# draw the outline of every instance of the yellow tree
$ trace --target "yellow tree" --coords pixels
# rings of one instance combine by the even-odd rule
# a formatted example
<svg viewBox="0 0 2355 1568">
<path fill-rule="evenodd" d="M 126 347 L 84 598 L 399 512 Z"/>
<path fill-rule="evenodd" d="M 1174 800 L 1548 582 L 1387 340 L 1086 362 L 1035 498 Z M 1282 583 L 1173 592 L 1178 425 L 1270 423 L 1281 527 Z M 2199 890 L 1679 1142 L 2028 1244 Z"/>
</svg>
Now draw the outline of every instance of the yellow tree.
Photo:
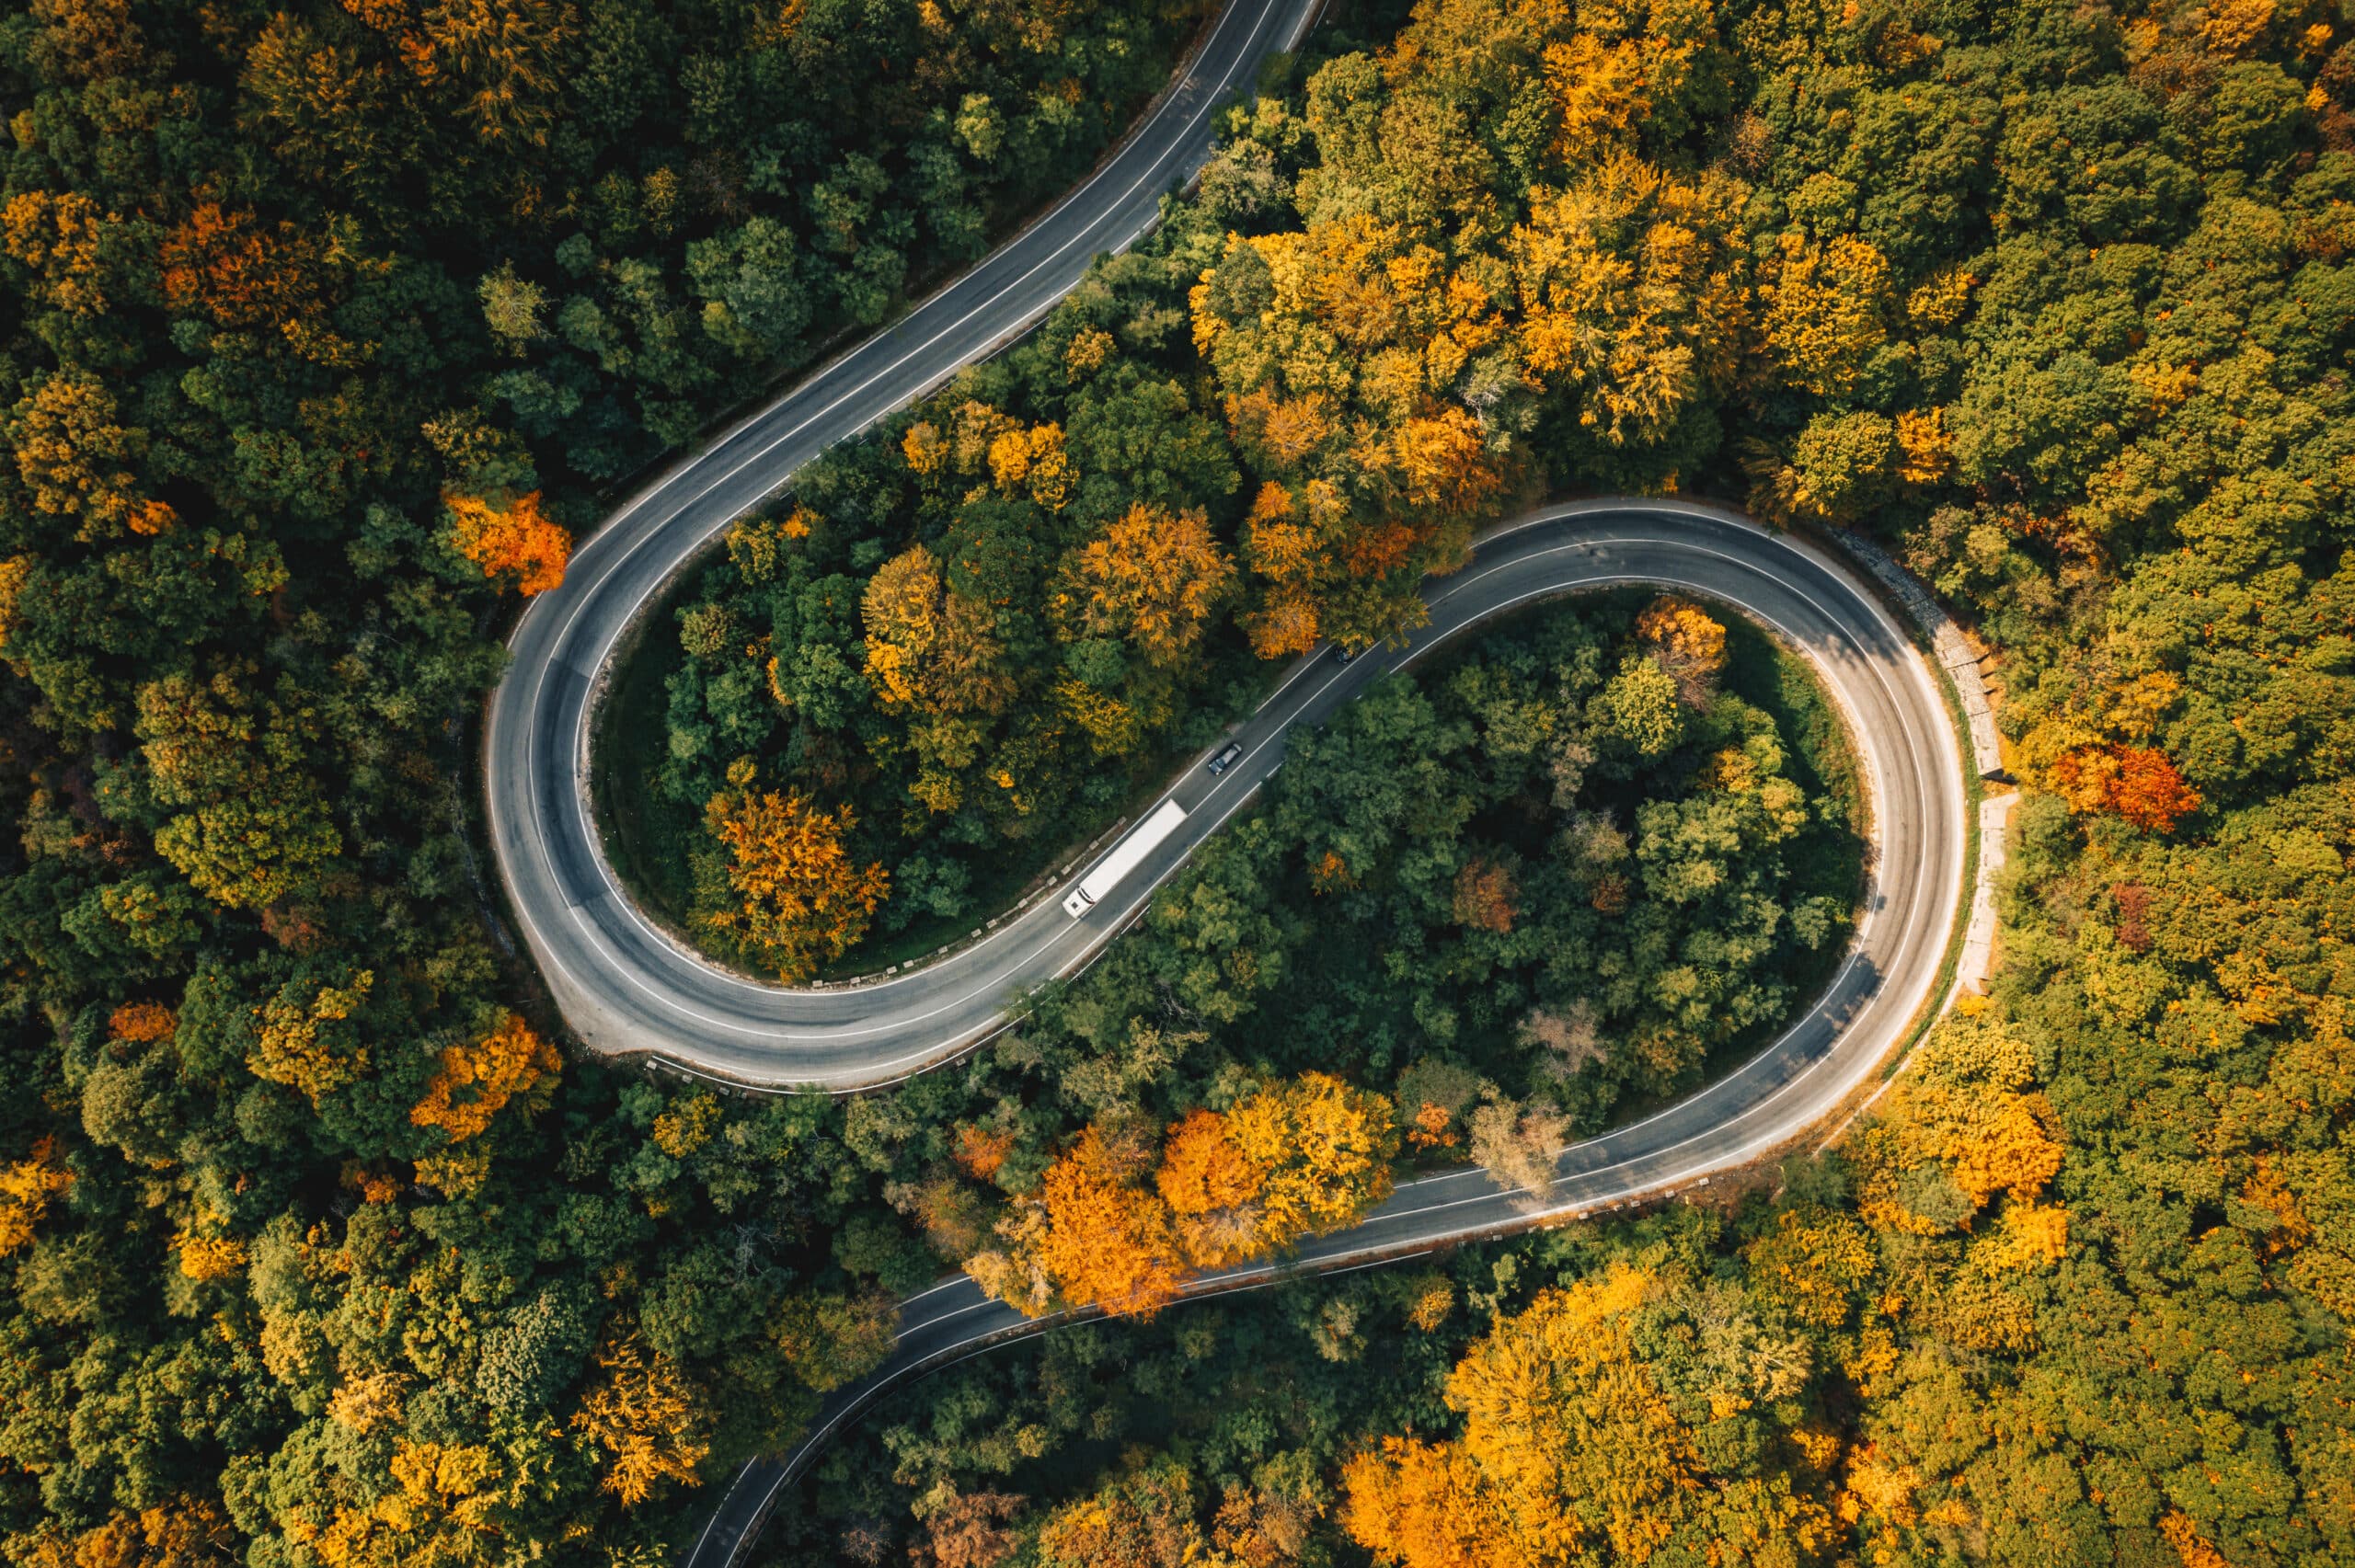
<svg viewBox="0 0 2355 1568">
<path fill-rule="evenodd" d="M 1017 688 L 1004 668 L 1004 646 L 994 635 L 994 618 L 987 606 L 947 589 L 940 560 L 920 544 L 884 563 L 869 580 L 862 598 L 867 671 L 878 701 L 887 708 L 906 705 L 935 715 L 1002 712 L 1012 701 Z"/>
<path fill-rule="evenodd" d="M 1632 40 L 1605 40 L 1583 29 L 1568 39 L 1547 46 L 1545 54 L 1545 78 L 1556 97 L 1559 122 L 1555 151 L 1567 165 L 1587 163 L 1603 152 L 1632 147 L 1634 131 L 1648 118 L 1649 100 L 1644 61 Z"/>
<path fill-rule="evenodd" d="M 177 517 L 168 504 L 144 497 L 131 465 L 145 455 L 149 441 L 145 429 L 119 425 L 117 402 L 100 379 L 87 371 L 65 367 L 44 377 L 16 406 L 6 433 L 35 511 L 73 521 L 79 539 L 89 543 L 126 530 L 139 534 L 158 534 L 172 526 Z"/>
<path fill-rule="evenodd" d="M 1347 524 L 1347 504 L 1330 481 L 1315 478 L 1295 491 L 1274 481 L 1262 486 L 1248 512 L 1243 538 L 1246 563 L 1267 587 L 1260 607 L 1244 619 L 1256 653 L 1269 659 L 1304 652 L 1315 646 L 1321 632 L 1317 584 L 1328 567 L 1329 544 Z"/>
<path fill-rule="evenodd" d="M 1850 1216 L 1822 1207 L 1803 1207 L 1784 1210 L 1772 1231 L 1751 1243 L 1746 1252 L 1751 1286 L 1758 1298 L 1798 1322 L 1821 1331 L 1844 1327 L 1856 1298 L 1874 1275 L 1876 1257 L 1867 1228 Z"/>
<path fill-rule="evenodd" d="M 219 1505 L 208 1499 L 179 1494 L 133 1513 L 118 1513 L 79 1535 L 47 1534 L 23 1539 L 21 1562 L 28 1568 L 224 1568 L 239 1560 L 242 1538 Z"/>
<path fill-rule="evenodd" d="M 33 189 L 13 197 L 0 212 L 0 240 L 7 254 L 35 272 L 34 292 L 52 307 L 75 315 L 96 316 L 109 310 L 109 250 L 124 227 L 118 214 L 106 212 L 86 196 L 69 191 L 59 195 Z"/>
<path fill-rule="evenodd" d="M 1394 437 L 1397 462 L 1410 504 L 1460 519 L 1473 514 L 1503 489 L 1506 476 L 1495 455 L 1487 448 L 1477 421 L 1462 407 L 1447 407 L 1430 416 L 1407 418 Z"/>
<path fill-rule="evenodd" d="M 1453 396 L 1474 357 L 1498 347 L 1503 332 L 1488 290 L 1447 270 L 1444 256 L 1403 227 L 1360 210 L 1293 233 L 1235 239 L 1190 297 L 1196 342 L 1217 372 L 1229 426 L 1247 462 L 1274 481 L 1257 498 L 1246 543 L 1253 572 L 1267 579 L 1267 601 L 1246 620 L 1256 648 L 1269 658 L 1304 650 L 1323 632 L 1361 643 L 1398 629 L 1416 613 L 1415 578 L 1455 565 L 1472 518 L 1504 489 L 1506 442 L 1490 442 L 1479 418 Z M 1308 475 L 1347 472 L 1352 502 L 1330 480 Z M 1481 372 L 1491 383 L 1501 373 L 1497 361 Z"/>
<path fill-rule="evenodd" d="M 1885 257 L 1870 244 L 1844 235 L 1819 246 L 1786 237 L 1774 281 L 1761 291 L 1769 301 L 1763 324 L 1769 355 L 1787 385 L 1819 396 L 1841 396 L 1852 390 L 1869 355 L 1887 338 L 1884 314 L 1889 304 L 1890 269 Z"/>
<path fill-rule="evenodd" d="M 1712 0 L 1660 0 L 1652 4 L 1585 8 L 1579 12 L 1580 29 L 1568 39 L 1549 44 L 1544 53 L 1545 75 L 1559 116 L 1556 155 L 1570 166 L 1590 163 L 1607 150 L 1635 147 L 1637 130 L 1665 113 L 1679 120 L 1688 113 L 1682 102 L 1706 51 L 1718 40 Z"/>
<path fill-rule="evenodd" d="M 844 846 L 844 838 L 856 824 L 850 807 L 825 812 L 798 791 L 782 794 L 751 789 L 748 769 L 730 770 L 738 789 L 716 795 L 706 806 L 706 827 L 726 852 L 725 875 L 737 903 L 705 916 L 710 926 L 731 936 L 751 955 L 787 981 L 799 980 L 845 952 L 865 935 L 870 918 L 888 895 L 890 876 L 879 862 L 858 867 Z"/>
<path fill-rule="evenodd" d="M 918 696 L 918 679 L 924 662 L 939 635 L 939 601 L 943 585 L 937 562 L 927 548 L 918 544 L 884 563 L 869 580 L 861 602 L 866 630 L 867 670 L 879 700 L 888 706 L 915 703 Z"/>
<path fill-rule="evenodd" d="M 1511 931 L 1519 910 L 1519 887 L 1511 866 L 1476 856 L 1459 870 L 1452 888 L 1452 912 L 1456 921 L 1470 929 L 1501 934 Z"/>
<path fill-rule="evenodd" d="M 340 852 L 341 841 L 321 785 L 298 766 L 316 734 L 316 713 L 257 697 L 242 681 L 253 672 L 250 666 L 217 670 L 208 681 L 180 671 L 140 686 L 136 727 L 157 802 L 178 810 L 155 835 L 155 849 L 207 897 L 235 908 L 263 908 L 303 890 Z"/>
<path fill-rule="evenodd" d="M 1173 1298 L 1183 1275 L 1166 1206 L 1144 1181 L 1151 1155 L 1127 1137 L 1109 1137 L 1091 1126 L 1048 1171 L 1040 1194 L 1047 1226 L 1039 1249 L 1040 1260 L 1067 1302 L 1076 1306 L 1097 1305 L 1118 1316 L 1149 1316 Z"/>
<path fill-rule="evenodd" d="M 4 654 L 17 621 L 19 600 L 33 570 L 34 563 L 30 555 L 19 555 L 0 559 L 0 652 Z"/>
<path fill-rule="evenodd" d="M 164 241 L 159 253 L 160 280 L 166 301 L 176 312 L 205 312 L 220 326 L 235 330 L 293 323 L 321 312 L 327 302 L 327 277 L 320 246 L 284 221 L 270 227 L 247 210 L 231 210 L 211 201 L 198 203 Z"/>
<path fill-rule="evenodd" d="M 1261 1248 L 1261 1211 L 1257 1202 L 1268 1172 L 1246 1154 L 1230 1135 L 1226 1118 L 1210 1110 L 1195 1110 L 1170 1129 L 1155 1180 L 1158 1192 L 1175 1218 L 1179 1240 L 1189 1259 L 1198 1266 L 1215 1267 L 1247 1257 Z"/>
<path fill-rule="evenodd" d="M 1664 596 L 1649 604 L 1637 617 L 1636 632 L 1656 664 L 1676 682 L 1680 698 L 1696 708 L 1706 702 L 1725 662 L 1726 629 L 1694 602 L 1673 596 Z"/>
<path fill-rule="evenodd" d="M 357 0 L 347 8 L 381 35 L 417 84 L 443 100 L 436 109 L 471 129 L 482 143 L 544 145 L 559 112 L 563 78 L 562 55 L 578 30 L 580 17 L 572 6 L 551 0 L 449 0 L 422 7 Z"/>
<path fill-rule="evenodd" d="M 571 1419 L 571 1426 L 607 1457 L 601 1485 L 630 1508 L 643 1503 L 663 1480 L 698 1485 L 696 1468 L 710 1449 L 704 1403 L 676 1364 L 633 1335 L 609 1338 L 595 1357 L 600 1374 Z"/>
<path fill-rule="evenodd" d="M 1226 1134 L 1249 1163 L 1264 1173 L 1255 1199 L 1262 1207 L 1259 1234 L 1263 1247 L 1274 1248 L 1350 1223 L 1391 1191 L 1390 1162 L 1397 1152 L 1399 1137 L 1391 1103 L 1380 1094 L 1355 1088 L 1328 1074 L 1314 1072 L 1267 1086 L 1235 1104 L 1226 1116 Z"/>
<path fill-rule="evenodd" d="M 1198 508 L 1175 513 L 1137 502 L 1100 537 L 1082 548 L 1065 562 L 1063 596 L 1069 624 L 1076 636 L 1123 638 L 1155 664 L 1171 664 L 1195 645 L 1234 581 L 1234 565 L 1211 534 L 1206 514 Z"/>
<path fill-rule="evenodd" d="M 2034 1087 L 2034 1053 L 1982 999 L 1967 999 L 1918 1049 L 1910 1074 L 1898 1084 L 1878 1123 L 1857 1140 L 1854 1157 L 1860 1173 L 1860 1212 L 1877 1227 L 1918 1233 L 1945 1229 L 1945 1225 L 1915 1212 L 1902 1198 L 1908 1174 L 1936 1165 L 1975 1212 L 2003 1193 L 2020 1205 L 2032 1204 L 2059 1170 L 2063 1157 L 2052 1106 Z"/>
<path fill-rule="evenodd" d="M 1026 429 L 1011 429 L 991 441 L 986 461 L 999 490 L 1010 496 L 1025 493 L 1049 510 L 1059 510 L 1069 502 L 1075 478 L 1068 466 L 1062 426 L 1051 423 Z"/>
<path fill-rule="evenodd" d="M 1748 309 L 1740 238 L 1727 221 L 1746 194 L 1737 181 L 1711 171 L 1688 181 L 1622 151 L 1588 166 L 1568 189 L 1534 191 L 1528 218 L 1511 236 L 1510 247 L 1522 316 L 1518 338 L 1526 367 L 1550 389 L 1580 393 L 1579 421 L 1599 442 L 1611 447 L 1640 446 L 1664 440 L 1697 395 L 1730 381 Z"/>
<path fill-rule="evenodd" d="M 315 1104 L 366 1076 L 371 1054 L 354 1016 L 373 986 L 373 971 L 356 971 L 340 985 L 310 985 L 291 980 L 264 1004 L 255 1046 L 247 1061 L 256 1076 L 296 1088 Z"/>
<path fill-rule="evenodd" d="M 24 1160 L 0 1166 L 0 1256 L 29 1245 L 51 1199 L 68 1191 L 75 1177 L 57 1163 L 54 1141 L 45 1136 L 34 1144 Z"/>
<path fill-rule="evenodd" d="M 1037 1539 L 1040 1568 L 1178 1568 L 1184 1564 L 1234 1563 L 1235 1558 L 1207 1554 L 1188 1471 L 1175 1461 L 1166 1459 L 1054 1510 L 1042 1524 Z"/>
<path fill-rule="evenodd" d="M 1692 1436 L 1637 1347 L 1634 1319 L 1654 1288 L 1649 1275 L 1616 1263 L 1603 1275 L 1542 1293 L 1523 1312 L 1502 1320 L 1466 1353 L 1448 1379 L 1446 1402 L 1464 1417 L 1461 1436 L 1443 1445 L 1394 1441 L 1356 1459 L 1346 1471 L 1345 1527 L 1381 1560 L 1410 1568 L 1537 1568 L 1595 1557 L 1645 1562 L 1680 1534 L 1715 1536 L 1722 1506 L 1704 1480 Z M 1829 1539 L 1829 1516 L 1812 1505 L 1780 1508 L 1779 1529 L 1796 1562 L 1822 1549 Z"/>
<path fill-rule="evenodd" d="M 1351 1538 L 1383 1562 L 1412 1568 L 1492 1568 L 1488 1544 L 1503 1529 L 1479 1472 L 1461 1445 L 1388 1436 L 1377 1448 L 1362 1451 L 1348 1462 L 1341 1474 L 1345 1498 L 1340 1521 Z"/>
</svg>

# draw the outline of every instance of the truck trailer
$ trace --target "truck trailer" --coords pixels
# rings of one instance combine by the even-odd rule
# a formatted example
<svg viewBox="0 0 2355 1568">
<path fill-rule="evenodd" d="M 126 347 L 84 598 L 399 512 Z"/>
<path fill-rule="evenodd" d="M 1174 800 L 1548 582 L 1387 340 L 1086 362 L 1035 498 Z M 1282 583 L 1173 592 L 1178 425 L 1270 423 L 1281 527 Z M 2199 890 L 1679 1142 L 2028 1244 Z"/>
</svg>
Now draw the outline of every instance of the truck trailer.
<svg viewBox="0 0 2355 1568">
<path fill-rule="evenodd" d="M 1186 812 L 1173 800 L 1166 800 L 1125 837 L 1092 868 L 1063 903 L 1067 913 L 1075 921 L 1101 901 L 1186 819 Z"/>
</svg>

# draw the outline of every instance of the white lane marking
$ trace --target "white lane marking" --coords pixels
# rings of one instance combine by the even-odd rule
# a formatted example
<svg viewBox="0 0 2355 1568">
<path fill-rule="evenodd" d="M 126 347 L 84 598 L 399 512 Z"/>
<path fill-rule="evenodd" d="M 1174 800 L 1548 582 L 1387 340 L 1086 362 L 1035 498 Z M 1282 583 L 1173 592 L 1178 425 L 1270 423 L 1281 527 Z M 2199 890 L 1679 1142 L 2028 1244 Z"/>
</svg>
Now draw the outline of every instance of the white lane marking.
<svg viewBox="0 0 2355 1568">
<path fill-rule="evenodd" d="M 1040 270 L 1060 259 L 1084 241 L 1091 242 L 1091 230 L 1085 228 L 913 349 L 723 471 L 717 478 L 671 507 L 672 515 L 677 515 L 860 394 L 908 365 L 1028 282 Z M 1201 92 L 1199 105 L 1189 110 L 1177 136 L 1109 206 L 1115 210 L 1150 184 L 1166 178 L 1162 166 L 1185 152 L 1197 127 L 1212 114 L 1233 86 L 1246 74 L 1245 66 L 1257 70 L 1255 44 L 1266 24 L 1277 15 L 1281 6 L 1270 3 L 1255 15 L 1241 51 L 1216 82 Z M 665 532 L 659 524 L 611 562 L 597 567 L 597 576 L 569 600 L 570 610 L 550 634 L 550 649 L 560 647 L 569 631 L 605 582 Z M 625 507 L 582 545 L 580 556 L 592 555 L 599 540 L 617 534 L 632 515 L 665 496 L 672 485 L 703 469 L 705 459 L 691 458 L 672 475 Z M 524 777 L 535 778 L 538 767 L 536 726 L 531 720 L 539 711 L 552 659 L 544 661 L 535 671 L 524 707 Z M 1066 195 L 1032 227 L 1034 231 L 1078 203 L 1080 199 L 1116 169 L 1122 155 L 1119 152 L 1077 189 Z M 639 595 L 629 612 L 600 650 L 587 677 L 593 684 L 621 635 L 642 611 L 647 599 L 661 587 L 660 581 Z M 642 918 L 615 884 L 592 828 L 582 835 L 608 893 L 617 898 L 630 918 L 643 924 Z M 726 457 L 725 443 L 821 383 L 805 383 L 729 431 L 706 457 Z M 1128 147 L 1143 146 L 1158 122 L 1185 99 L 1187 84 L 1180 83 L 1146 122 L 1127 139 Z M 967 277 L 921 304 L 908 320 L 913 320 L 954 294 L 994 262 L 1016 252 L 1020 236 Z M 560 891 L 563 884 L 553 864 L 545 833 L 532 835 L 549 887 Z M 1049 312 L 1067 290 L 1048 300 L 1038 311 L 1006 328 L 1009 334 L 1019 334 Z M 1239 9 L 1232 6 L 1223 10 L 1201 52 L 1207 54 Z M 508 643 L 511 649 L 520 643 L 538 604 L 528 606 Z M 500 730 L 505 682 L 494 692 L 491 729 L 494 735 Z M 501 842 L 497 791 L 489 791 L 496 851 Z M 867 340 L 839 362 L 846 368 L 867 346 L 884 341 L 896 327 Z M 523 898 L 513 897 L 510 900 L 539 936 Z M 1292 37 L 1296 42 L 1312 13 L 1304 11 L 1297 17 Z M 527 814 L 536 821 L 539 806 L 535 797 L 526 795 Z M 669 946 L 668 937 L 648 929 L 660 944 Z M 584 727 L 594 704 L 584 704 L 581 722 Z M 1159 220 L 1156 212 L 1138 233 L 1148 231 Z M 1136 236 L 1132 235 L 1118 242 L 1118 248 L 1125 248 Z M 715 527 L 691 543 L 689 553 L 702 542 Z M 579 908 L 567 905 L 577 922 Z M 585 749 L 585 731 L 576 743 Z"/>
<path fill-rule="evenodd" d="M 1435 609 L 1499 574 L 1522 569 L 1533 560 L 1622 545 L 1679 551 L 1757 577 L 1809 606 L 1825 623 L 1835 646 L 1843 644 L 1889 707 L 1901 714 L 1904 708 L 1889 688 L 1881 660 L 1865 651 L 1847 624 L 1804 586 L 1757 563 L 1703 544 L 1627 533 L 1614 533 L 1565 542 L 1489 565 L 1468 576 L 1452 580 L 1431 602 Z M 711 1016 L 649 986 L 598 939 L 593 926 L 580 919 L 583 934 L 623 979 L 661 1008 L 720 1032 L 768 1044 L 842 1044 L 922 1024 L 990 994 L 1004 994 L 1022 969 L 1063 933 L 1057 926 L 998 973 L 919 1013 L 871 1025 L 794 1031 L 768 1024 L 747 1024 Z M 1384 670 L 1399 669 L 1481 622 L 1530 601 L 1568 591 L 1630 583 L 1679 587 L 1707 593 L 1723 591 L 1717 585 L 1657 569 L 1638 572 L 1591 572 L 1561 578 L 1490 607 L 1403 650 Z M 1187 853 L 1160 880 L 1136 892 L 1102 928 L 1108 934 L 1059 967 L 1051 977 L 1059 979 L 1088 961 L 1190 856 L 1191 851 L 1229 819 L 1253 792 L 1239 792 L 1228 807 L 1189 841 Z M 1492 535 L 1484 544 L 1545 523 L 1567 521 L 1587 511 L 1644 511 L 1649 505 L 1621 503 L 1614 509 L 1591 503 L 1576 503 L 1520 521 Z M 1807 647 L 1798 634 L 1758 611 L 1749 611 L 1798 648 L 1837 691 L 1844 683 L 1841 673 Z M 865 1087 L 873 1076 L 955 1047 L 934 1044 L 883 1061 L 867 1063 L 859 1082 Z M 1878 819 L 1890 821 L 1881 771 L 1868 745 L 1861 750 Z M 1304 711 L 1353 672 L 1354 666 L 1327 670 L 1324 681 L 1296 704 Z M 1701 508 L 1661 502 L 1659 512 L 1715 522 L 1724 521 Z M 851 993 L 795 993 L 728 979 L 739 987 L 768 998 Z M 1869 899 L 1851 943 L 1860 944 L 1880 914 Z M 1834 569 L 1825 575 L 1869 611 L 1878 610 Z M 1284 690 L 1318 669 L 1323 660 L 1311 660 L 1286 680 Z M 1190 780 L 1190 769 L 1161 798 L 1167 799 Z M 1882 619 L 1882 627 L 1908 649 L 1912 647 Z M 1273 735 L 1253 745 L 1251 755 L 1265 749 Z M 1793 551 L 1812 567 L 1823 566 L 1812 556 Z M 1821 1005 L 1793 1026 L 1803 1027 Z"/>
<path fill-rule="evenodd" d="M 700 457 L 689 457 L 666 478 L 609 519 L 577 552 L 574 566 L 593 555 L 596 574 L 576 593 L 566 597 L 567 616 L 550 634 L 551 647 L 560 646 L 569 629 L 606 581 L 666 532 L 660 523 L 607 563 L 596 547 L 607 537 L 618 538 L 635 515 L 661 501 L 673 518 L 735 478 L 850 402 L 926 355 L 1085 243 L 1091 257 L 1098 252 L 1092 225 L 1083 228 L 925 339 L 761 445 L 739 456 L 727 451 L 728 442 L 822 384 L 824 378 L 803 383 L 744 421 Z M 1254 15 L 1244 46 L 1223 75 L 1200 94 L 1199 103 L 1188 108 L 1180 129 L 1130 185 L 1103 206 L 1115 212 L 1149 185 L 1167 180 L 1163 166 L 1184 154 L 1197 128 L 1209 119 L 1248 64 L 1256 69 L 1253 43 L 1281 7 L 1269 3 Z M 1076 206 L 1095 186 L 1115 173 L 1127 148 L 1143 147 L 1159 122 L 1186 101 L 1186 84 L 1182 82 L 1104 166 L 1063 199 L 1026 232 L 1034 232 Z M 862 343 L 836 363 L 840 370 L 853 370 L 859 355 L 946 302 L 953 302 L 960 289 L 988 287 L 976 281 L 993 264 L 1018 253 L 1020 235 L 975 269 L 918 305 L 909 317 Z M 614 645 L 660 586 L 659 582 L 641 594 L 592 662 L 589 677 L 592 681 L 610 657 Z M 1069 292 L 1065 289 L 1006 327 L 1004 336 L 1024 333 Z M 703 475 L 715 459 L 724 465 L 713 478 L 682 498 L 670 498 L 673 486 Z M 1223 11 L 1203 51 L 1206 55 L 1241 9 L 1232 6 Z M 543 600 L 527 607 L 509 642 L 511 649 L 519 642 Z M 542 664 L 524 713 L 537 713 L 547 668 Z M 857 429 L 923 395 L 922 390 L 894 401 Z M 1157 214 L 1143 223 L 1147 231 L 1159 220 Z M 715 527 L 692 542 L 697 547 Z M 948 374 L 961 367 L 961 361 L 946 368 Z M 527 729 L 527 749 L 536 738 Z M 527 773 L 534 761 L 527 750 Z"/>
</svg>

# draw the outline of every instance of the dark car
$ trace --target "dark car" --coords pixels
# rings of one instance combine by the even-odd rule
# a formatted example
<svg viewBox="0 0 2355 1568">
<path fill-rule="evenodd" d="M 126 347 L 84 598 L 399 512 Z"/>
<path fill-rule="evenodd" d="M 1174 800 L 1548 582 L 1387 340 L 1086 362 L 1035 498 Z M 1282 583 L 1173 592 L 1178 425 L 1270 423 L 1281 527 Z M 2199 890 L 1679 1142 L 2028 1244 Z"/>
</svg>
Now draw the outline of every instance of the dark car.
<svg viewBox="0 0 2355 1568">
<path fill-rule="evenodd" d="M 1222 774 L 1243 755 L 1244 748 L 1239 742 L 1232 742 L 1212 757 L 1207 764 L 1207 771 L 1213 776 Z"/>
</svg>

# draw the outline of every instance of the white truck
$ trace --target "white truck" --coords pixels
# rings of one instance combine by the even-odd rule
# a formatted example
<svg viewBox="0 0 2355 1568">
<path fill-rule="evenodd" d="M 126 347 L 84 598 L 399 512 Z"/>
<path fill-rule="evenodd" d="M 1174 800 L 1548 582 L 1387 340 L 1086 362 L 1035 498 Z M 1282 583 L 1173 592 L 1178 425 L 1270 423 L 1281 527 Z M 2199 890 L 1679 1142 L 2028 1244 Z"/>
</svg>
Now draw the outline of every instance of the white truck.
<svg viewBox="0 0 2355 1568">
<path fill-rule="evenodd" d="M 1102 900 L 1186 819 L 1186 812 L 1173 800 L 1166 800 L 1093 867 L 1063 903 L 1067 914 L 1076 920 Z"/>
</svg>

